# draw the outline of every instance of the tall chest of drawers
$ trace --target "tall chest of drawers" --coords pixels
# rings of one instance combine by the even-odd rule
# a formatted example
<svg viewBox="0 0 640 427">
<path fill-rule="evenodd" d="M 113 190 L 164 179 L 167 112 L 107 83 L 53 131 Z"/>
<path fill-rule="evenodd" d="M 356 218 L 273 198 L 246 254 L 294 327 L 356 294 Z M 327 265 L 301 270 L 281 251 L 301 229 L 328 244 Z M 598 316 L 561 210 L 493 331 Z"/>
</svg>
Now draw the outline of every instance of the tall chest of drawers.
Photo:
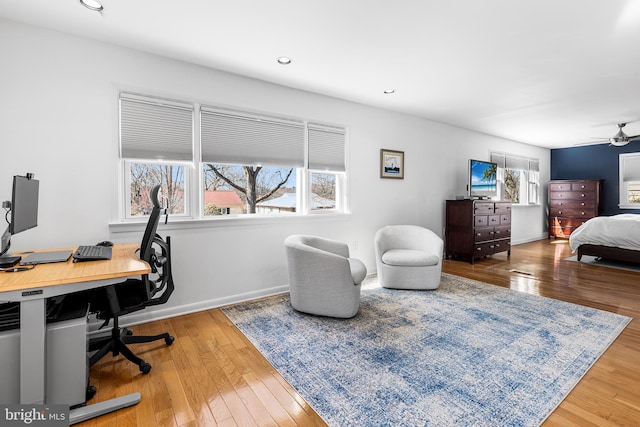
<svg viewBox="0 0 640 427">
<path fill-rule="evenodd" d="M 554 180 L 549 182 L 548 190 L 549 204 L 549 218 L 548 233 L 549 237 L 553 237 L 568 238 L 574 230 L 589 219 L 598 216 L 601 211 L 601 202 L 602 180 Z"/>
<path fill-rule="evenodd" d="M 511 239 L 511 203 L 503 201 L 475 200 L 446 200 L 445 248 L 446 258 L 457 257 L 467 259 L 473 264 L 475 259 L 505 251 L 510 255 Z"/>
</svg>

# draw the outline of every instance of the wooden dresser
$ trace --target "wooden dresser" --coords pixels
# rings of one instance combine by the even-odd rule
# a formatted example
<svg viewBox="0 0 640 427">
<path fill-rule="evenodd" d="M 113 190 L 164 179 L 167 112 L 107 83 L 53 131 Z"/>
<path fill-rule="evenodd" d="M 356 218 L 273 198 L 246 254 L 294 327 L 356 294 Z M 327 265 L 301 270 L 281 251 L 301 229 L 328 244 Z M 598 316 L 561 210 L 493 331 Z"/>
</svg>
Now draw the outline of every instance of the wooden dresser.
<svg viewBox="0 0 640 427">
<path fill-rule="evenodd" d="M 506 251 L 510 256 L 511 238 L 511 202 L 483 200 L 446 200 L 446 223 L 445 227 L 446 245 L 445 250 L 447 258 L 456 257 L 467 259 L 473 264 L 475 259 Z"/>
<path fill-rule="evenodd" d="M 549 218 L 548 233 L 549 237 L 568 238 L 574 230 L 589 219 L 598 216 L 601 211 L 601 202 L 602 180 L 554 180 L 549 182 L 548 191 L 549 213 Z"/>
</svg>

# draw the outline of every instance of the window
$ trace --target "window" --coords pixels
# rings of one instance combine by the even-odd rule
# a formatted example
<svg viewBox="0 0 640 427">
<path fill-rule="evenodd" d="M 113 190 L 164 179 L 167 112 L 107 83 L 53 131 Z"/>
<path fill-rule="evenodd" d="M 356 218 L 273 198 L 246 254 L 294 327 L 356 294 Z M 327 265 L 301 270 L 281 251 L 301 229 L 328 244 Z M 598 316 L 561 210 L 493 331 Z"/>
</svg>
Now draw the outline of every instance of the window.
<svg viewBox="0 0 640 427">
<path fill-rule="evenodd" d="M 125 218 L 134 218 L 146 214 L 149 208 L 145 204 L 151 188 L 159 182 L 163 185 L 163 198 L 169 207 L 171 213 L 194 218 L 209 218 L 232 215 L 265 214 L 304 214 L 314 212 L 345 212 L 346 200 L 343 189 L 345 185 L 345 129 L 337 127 L 308 123 L 302 120 L 284 118 L 126 93 L 120 93 L 120 141 L 124 178 Z"/>
<path fill-rule="evenodd" d="M 619 155 L 619 194 L 620 196 L 619 207 L 623 209 L 640 209 L 640 153 L 625 153 Z"/>
<path fill-rule="evenodd" d="M 299 212 L 296 191 L 296 169 L 304 167 L 304 137 L 305 125 L 302 121 L 290 120 L 210 107 L 203 107 L 200 114 L 202 146 L 202 159 L 205 182 L 205 216 L 212 212 L 206 200 L 226 198 L 227 203 L 235 203 L 235 205 L 218 207 L 234 208 L 234 213 L 239 214 L 268 213 L 288 213 Z M 243 205 L 243 209 L 236 205 L 240 200 Z"/>
<path fill-rule="evenodd" d="M 528 205 L 531 204 L 539 204 L 539 160 L 530 158 L 521 157 L 500 153 L 490 153 L 491 161 L 497 163 L 498 167 L 497 177 L 500 197 L 501 200 L 509 200 L 514 204 Z"/>
<path fill-rule="evenodd" d="M 187 206 L 189 165 L 193 158 L 193 105 L 165 101 L 129 94 L 122 94 L 120 98 L 120 148 L 121 156 L 124 160 L 125 206 L 124 218 L 134 218 L 149 214 L 150 210 L 149 194 L 153 186 L 162 184 L 161 198 L 171 214 L 184 215 L 188 213 Z"/>
<path fill-rule="evenodd" d="M 343 187 L 340 183 L 343 178 L 345 170 L 345 133 L 343 129 L 313 124 L 308 125 L 308 148 L 309 176 L 310 187 L 309 191 L 310 199 L 308 203 L 310 211 L 322 211 L 342 208 L 343 199 L 339 193 L 339 189 Z"/>
</svg>

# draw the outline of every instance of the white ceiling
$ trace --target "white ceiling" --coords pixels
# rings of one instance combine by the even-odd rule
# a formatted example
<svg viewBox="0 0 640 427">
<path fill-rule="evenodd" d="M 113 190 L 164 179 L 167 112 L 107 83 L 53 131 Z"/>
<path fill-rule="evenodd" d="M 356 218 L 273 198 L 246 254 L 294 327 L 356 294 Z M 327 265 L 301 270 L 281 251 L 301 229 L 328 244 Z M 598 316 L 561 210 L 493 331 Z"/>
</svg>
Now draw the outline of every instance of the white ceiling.
<svg viewBox="0 0 640 427">
<path fill-rule="evenodd" d="M 617 133 L 616 123 L 636 121 L 625 128 L 626 134 L 640 135 L 640 0 L 121 0 L 101 0 L 105 10 L 100 13 L 87 10 L 76 0 L 0 0 L 0 17 L 104 41 L 292 87 L 422 117 L 526 143 L 553 148 L 593 143 L 593 137 L 609 137 Z M 275 58 L 286 54 L 294 60 L 289 66 L 278 65 Z M 384 89 L 396 89 L 393 95 L 384 95 Z"/>
</svg>

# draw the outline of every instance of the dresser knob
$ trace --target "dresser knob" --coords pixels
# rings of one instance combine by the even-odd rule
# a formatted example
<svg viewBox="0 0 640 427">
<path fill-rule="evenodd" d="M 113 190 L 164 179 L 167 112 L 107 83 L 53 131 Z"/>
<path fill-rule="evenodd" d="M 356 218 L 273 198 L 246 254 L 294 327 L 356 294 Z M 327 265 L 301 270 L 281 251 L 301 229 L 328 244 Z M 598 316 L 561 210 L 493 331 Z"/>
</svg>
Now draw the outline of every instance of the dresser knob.
<svg viewBox="0 0 640 427">
<path fill-rule="evenodd" d="M 581 197 L 585 197 L 585 194 L 581 194 Z"/>
<path fill-rule="evenodd" d="M 582 201 L 581 206 L 585 206 L 585 203 L 583 202 Z"/>
<path fill-rule="evenodd" d="M 585 213 L 583 212 L 581 212 L 581 215 L 585 215 Z"/>
<path fill-rule="evenodd" d="M 562 211 L 559 211 L 560 216 L 562 213 Z"/>
</svg>

